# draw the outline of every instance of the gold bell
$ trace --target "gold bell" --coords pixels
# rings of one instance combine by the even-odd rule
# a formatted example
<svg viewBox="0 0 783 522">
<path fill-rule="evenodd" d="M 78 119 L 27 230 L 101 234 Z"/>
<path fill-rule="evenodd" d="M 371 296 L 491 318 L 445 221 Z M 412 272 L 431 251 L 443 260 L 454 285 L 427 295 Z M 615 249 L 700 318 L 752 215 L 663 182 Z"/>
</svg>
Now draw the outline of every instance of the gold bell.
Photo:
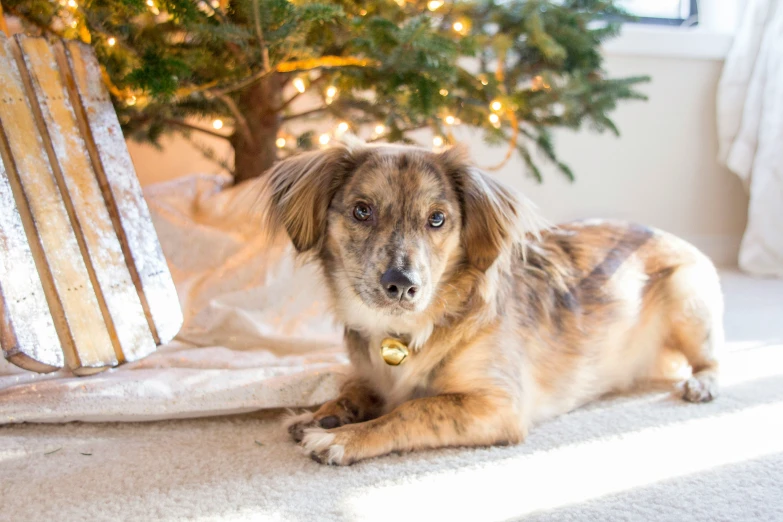
<svg viewBox="0 0 783 522">
<path fill-rule="evenodd" d="M 381 343 L 381 355 L 383 359 L 388 365 L 397 366 L 403 363 L 408 358 L 409 352 L 408 346 L 398 339 L 392 338 L 385 338 Z"/>
</svg>

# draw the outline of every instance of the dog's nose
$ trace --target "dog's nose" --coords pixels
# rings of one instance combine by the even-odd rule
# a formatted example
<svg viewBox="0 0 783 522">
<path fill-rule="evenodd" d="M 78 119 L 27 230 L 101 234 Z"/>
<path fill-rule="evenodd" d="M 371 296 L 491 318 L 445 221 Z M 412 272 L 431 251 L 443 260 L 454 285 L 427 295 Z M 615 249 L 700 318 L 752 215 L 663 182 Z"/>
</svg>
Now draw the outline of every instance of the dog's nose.
<svg viewBox="0 0 783 522">
<path fill-rule="evenodd" d="M 413 300 L 420 289 L 421 282 L 419 277 L 414 273 L 394 268 L 390 268 L 381 276 L 381 284 L 390 298 L 401 300 Z"/>
</svg>

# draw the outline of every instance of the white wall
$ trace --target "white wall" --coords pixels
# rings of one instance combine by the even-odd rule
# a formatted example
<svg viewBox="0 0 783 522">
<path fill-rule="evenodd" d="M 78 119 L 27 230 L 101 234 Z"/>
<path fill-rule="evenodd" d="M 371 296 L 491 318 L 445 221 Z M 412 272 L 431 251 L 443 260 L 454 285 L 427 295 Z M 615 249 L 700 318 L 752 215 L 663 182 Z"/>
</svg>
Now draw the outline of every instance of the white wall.
<svg viewBox="0 0 783 522">
<path fill-rule="evenodd" d="M 220 167 L 208 160 L 184 138 L 173 135 L 162 138 L 160 149 L 148 144 L 141 144 L 131 140 L 127 140 L 128 148 L 142 186 L 174 179 L 196 173 L 216 173 L 221 172 Z M 194 132 L 194 138 L 202 143 L 212 147 L 226 155 L 230 154 L 230 146 L 222 140 L 210 137 L 204 137 L 200 134 L 196 137 Z"/>
<path fill-rule="evenodd" d="M 666 58 L 612 54 L 607 58 L 606 67 L 612 76 L 648 74 L 654 79 L 642 88 L 650 97 L 649 102 L 626 102 L 613 114 L 622 134 L 621 138 L 584 132 L 561 131 L 557 133 L 556 147 L 562 159 L 572 167 L 577 179 L 572 185 L 554 170 L 545 170 L 545 182 L 541 186 L 526 175 L 521 161 L 514 160 L 495 175 L 520 189 L 539 206 L 544 215 L 555 222 L 584 217 L 606 217 L 623 218 L 666 229 L 693 242 L 723 265 L 734 265 L 747 211 L 747 197 L 739 181 L 716 161 L 715 92 L 722 64 L 719 59 Z M 143 185 L 199 172 L 217 172 L 219 168 L 201 158 L 198 152 L 180 139 L 167 140 L 164 152 L 134 143 L 128 144 Z M 468 143 L 478 165 L 495 164 L 506 151 L 489 149 L 475 138 Z"/>
<path fill-rule="evenodd" d="M 498 176 L 521 188 L 538 205 L 546 216 L 556 221 L 587 217 L 612 217 L 628 219 L 665 229 L 684 237 L 703 249 L 720 264 L 735 265 L 740 240 L 745 226 L 748 198 L 738 179 L 718 163 L 715 112 L 715 93 L 722 62 L 707 60 L 624 57 L 610 57 L 607 61 L 608 72 L 617 76 L 649 74 L 653 81 L 643 88 L 650 98 L 648 102 L 630 102 L 619 107 L 614 118 L 621 132 L 620 139 L 607 134 L 558 132 L 556 144 L 562 159 L 575 170 L 576 182 L 571 184 L 555 172 L 550 172 L 541 186 L 519 177 L 520 164 L 507 166 Z"/>
</svg>

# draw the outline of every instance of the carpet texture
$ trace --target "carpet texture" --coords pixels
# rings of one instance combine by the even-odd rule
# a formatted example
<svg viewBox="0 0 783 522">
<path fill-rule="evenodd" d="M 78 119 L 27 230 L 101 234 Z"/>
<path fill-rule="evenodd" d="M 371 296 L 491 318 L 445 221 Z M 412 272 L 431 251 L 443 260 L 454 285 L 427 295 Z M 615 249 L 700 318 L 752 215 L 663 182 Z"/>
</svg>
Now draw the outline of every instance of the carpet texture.
<svg viewBox="0 0 783 522">
<path fill-rule="evenodd" d="M 535 428 L 526 443 L 517 447 L 442 450 L 381 458 L 342 468 L 324 467 L 303 456 L 278 425 L 276 411 L 228 417 L 141 423 L 39 425 L 27 424 L 0 426 L 0 521 L 86 520 L 191 521 L 442 520 L 490 521 L 511 520 L 733 520 L 783 520 L 783 281 L 755 280 L 729 271 L 722 276 L 727 300 L 726 328 L 729 342 L 725 363 L 723 394 L 713 403 L 698 405 L 682 402 L 664 390 L 649 390 L 605 399 Z"/>
</svg>

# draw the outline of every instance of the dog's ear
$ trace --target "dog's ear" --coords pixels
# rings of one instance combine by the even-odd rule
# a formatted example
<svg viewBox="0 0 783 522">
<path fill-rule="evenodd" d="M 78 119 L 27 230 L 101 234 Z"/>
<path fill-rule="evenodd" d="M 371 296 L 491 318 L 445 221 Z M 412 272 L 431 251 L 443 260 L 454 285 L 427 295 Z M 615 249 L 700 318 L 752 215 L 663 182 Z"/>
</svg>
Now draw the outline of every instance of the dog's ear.
<svg viewBox="0 0 783 522">
<path fill-rule="evenodd" d="M 285 229 L 298 252 L 304 252 L 314 248 L 325 234 L 327 211 L 333 196 L 355 166 L 355 151 L 344 147 L 335 147 L 329 149 L 302 153 L 274 165 L 264 181 L 266 225 L 271 232 Z"/>
<path fill-rule="evenodd" d="M 536 221 L 534 207 L 524 200 L 511 189 L 482 172 L 470 163 L 466 149 L 458 145 L 438 155 L 439 160 L 453 183 L 460 200 L 462 215 L 462 242 L 468 262 L 478 270 L 485 271 L 491 266 L 503 250 L 511 247 L 513 243 L 523 239 L 527 222 L 532 223 Z"/>
</svg>

